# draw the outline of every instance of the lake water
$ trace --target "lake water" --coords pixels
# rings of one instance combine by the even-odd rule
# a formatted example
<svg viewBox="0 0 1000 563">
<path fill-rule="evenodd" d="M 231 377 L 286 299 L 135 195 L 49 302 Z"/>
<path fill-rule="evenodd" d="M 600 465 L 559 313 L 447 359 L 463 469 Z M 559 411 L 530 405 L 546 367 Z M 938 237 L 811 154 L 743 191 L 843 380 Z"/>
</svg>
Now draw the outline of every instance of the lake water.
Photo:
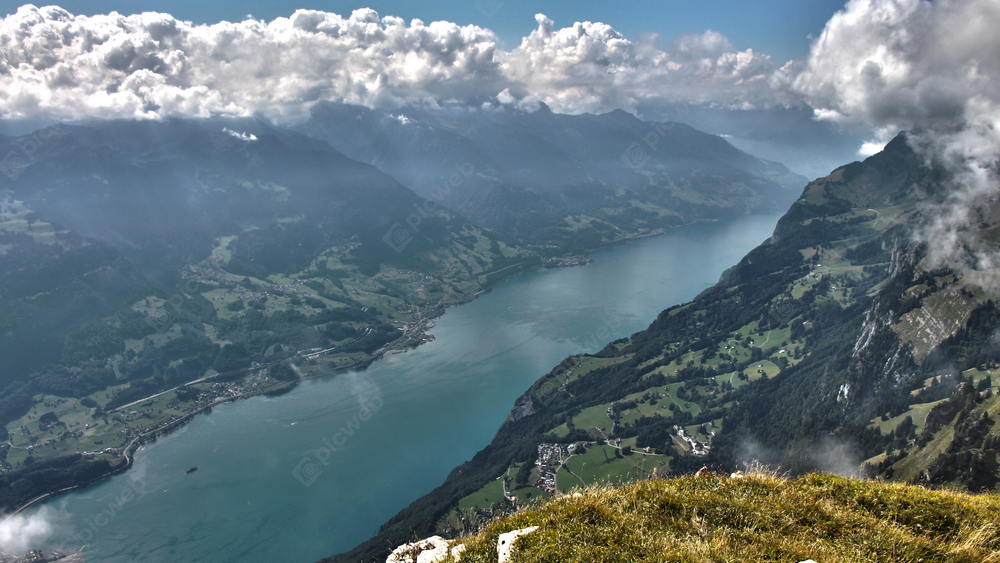
<svg viewBox="0 0 1000 563">
<path fill-rule="evenodd" d="M 133 469 L 90 488 L 57 497 L 28 513 L 56 523 L 58 532 L 47 541 L 49 547 L 84 547 L 88 562 L 310 562 L 349 549 L 372 535 L 378 526 L 414 500 L 441 484 L 449 471 L 487 445 L 519 395 L 567 355 L 599 350 L 609 341 L 644 329 L 664 307 L 690 299 L 717 281 L 720 273 L 769 236 L 779 216 L 754 216 L 723 224 L 702 225 L 593 252 L 593 265 L 529 272 L 506 282 L 472 302 L 449 310 L 432 331 L 437 340 L 409 352 L 388 356 L 365 371 L 307 381 L 286 395 L 225 404 L 139 452 Z"/>
</svg>

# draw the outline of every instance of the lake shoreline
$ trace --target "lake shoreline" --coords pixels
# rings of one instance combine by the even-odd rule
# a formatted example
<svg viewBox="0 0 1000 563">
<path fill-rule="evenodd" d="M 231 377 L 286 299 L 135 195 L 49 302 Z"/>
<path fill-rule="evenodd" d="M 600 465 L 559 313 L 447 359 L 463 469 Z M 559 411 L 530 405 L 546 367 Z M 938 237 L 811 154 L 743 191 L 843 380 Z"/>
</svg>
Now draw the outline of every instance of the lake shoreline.
<svg viewBox="0 0 1000 563">
<path fill-rule="evenodd" d="M 556 269 L 588 265 L 590 261 L 584 263 L 562 264 L 543 263 L 522 268 L 488 283 L 488 287 L 474 294 L 470 299 L 446 305 L 437 304 L 427 317 L 419 320 L 421 326 L 413 327 L 415 333 L 400 338 L 383 346 L 362 362 L 331 369 L 325 369 L 320 373 L 305 375 L 294 381 L 281 383 L 253 393 L 234 397 L 221 398 L 164 426 L 150 430 L 128 444 L 123 452 L 119 463 L 113 466 L 109 472 L 86 482 L 42 494 L 30 500 L 4 516 L 2 523 L 34 506 L 65 493 L 86 489 L 117 475 L 127 472 L 133 465 L 136 451 L 143 446 L 155 442 L 157 438 L 172 432 L 191 422 L 200 414 L 210 413 L 213 407 L 223 404 L 252 398 L 290 392 L 301 383 L 309 380 L 330 377 L 349 372 L 362 372 L 389 353 L 404 354 L 434 340 L 434 336 L 426 332 L 433 328 L 435 321 L 452 308 L 470 303 L 481 295 L 488 294 L 496 287 L 527 272 L 543 269 Z M 623 238 L 592 248 L 579 251 L 572 251 L 563 256 L 584 256 L 598 250 L 666 233 L 665 229 L 657 229 L 657 232 Z M 115 410 L 150 400 L 152 396 L 134 401 Z M 187 384 L 210 382 L 213 376 Z M 675 230 L 698 223 L 692 222 L 671 229 Z M 499 272 L 482 274 L 488 276 Z M 263 368 L 250 368 L 258 370 Z"/>
<path fill-rule="evenodd" d="M 241 396 L 224 398 L 203 407 L 165 426 L 148 431 L 141 436 L 151 436 L 151 439 L 142 440 L 138 438 L 127 446 L 121 457 L 122 463 L 115 465 L 108 473 L 84 483 L 43 494 L 22 505 L 5 516 L 4 521 L 40 503 L 65 493 L 85 489 L 127 471 L 134 465 L 134 454 L 140 448 L 155 441 L 158 437 L 174 431 L 192 421 L 200 414 L 211 412 L 212 407 L 258 396 L 269 396 L 280 390 L 281 394 L 293 391 L 301 383 L 309 380 L 330 377 L 349 372 L 363 372 L 389 353 L 404 354 L 434 340 L 434 336 L 427 331 L 432 329 L 435 322 L 452 308 L 467 304 L 488 293 L 505 282 L 536 270 L 569 268 L 588 265 L 594 261 L 588 255 L 597 251 L 667 234 L 698 225 L 720 222 L 717 218 L 687 222 L 678 226 L 658 228 L 648 233 L 633 235 L 581 250 L 570 251 L 560 257 L 585 257 L 589 261 L 581 263 L 561 264 L 552 259 L 552 263 L 535 264 L 512 272 L 491 282 L 487 279 L 488 287 L 474 294 L 470 299 L 446 305 L 437 304 L 426 318 L 420 318 L 419 325 L 412 328 L 413 332 L 383 346 L 362 362 L 331 369 L 325 369 L 318 373 L 301 376 L 297 381 L 282 382 L 270 388 Z M 139 404 L 152 398 L 146 397 L 130 404 Z M 488 276 L 498 272 L 482 274 Z"/>
</svg>

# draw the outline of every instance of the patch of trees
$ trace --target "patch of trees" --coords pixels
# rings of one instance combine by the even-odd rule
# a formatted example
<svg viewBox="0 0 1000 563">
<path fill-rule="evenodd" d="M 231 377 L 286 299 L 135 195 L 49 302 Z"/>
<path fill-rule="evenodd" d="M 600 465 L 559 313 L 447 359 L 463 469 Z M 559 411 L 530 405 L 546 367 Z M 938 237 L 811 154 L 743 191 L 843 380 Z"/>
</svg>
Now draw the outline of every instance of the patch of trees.
<svg viewBox="0 0 1000 563">
<path fill-rule="evenodd" d="M 50 491 L 89 483 L 107 474 L 112 469 L 108 460 L 90 461 L 85 460 L 78 454 L 56 457 L 42 462 L 37 462 L 11 472 L 0 475 L 0 512 L 10 512 L 33 498 Z"/>
<path fill-rule="evenodd" d="M 879 237 L 879 238 L 859 245 L 846 251 L 843 255 L 855 265 L 867 265 L 891 261 L 892 250 L 895 248 L 894 241 L 890 240 L 885 237 Z"/>
<path fill-rule="evenodd" d="M 249 367 L 251 363 L 251 357 L 246 347 L 239 343 L 230 343 L 222 347 L 218 355 L 212 365 L 213 369 L 221 373 L 241 370 Z"/>
<path fill-rule="evenodd" d="M 176 390 L 176 394 L 178 402 L 188 402 L 192 401 L 196 399 L 201 392 L 197 389 L 189 387 L 182 387 Z"/>
<path fill-rule="evenodd" d="M 295 381 L 299 379 L 299 375 L 289 363 L 285 362 L 280 362 L 270 366 L 268 369 L 268 375 L 271 377 L 280 381 Z"/>
<path fill-rule="evenodd" d="M 958 481 L 974 492 L 993 490 L 1000 480 L 1000 465 L 997 460 L 1000 455 L 1000 437 L 990 434 L 995 422 L 985 410 L 976 409 L 985 400 L 969 383 L 963 382 L 956 389 L 952 397 L 936 406 L 929 412 L 925 428 L 916 442 L 922 447 L 928 443 L 936 431 L 948 424 L 954 427 L 954 435 L 947 449 L 943 452 L 928 466 L 924 478 L 931 483 L 944 483 Z"/>
<path fill-rule="evenodd" d="M 57 416 L 54 412 L 50 411 L 41 415 L 38 420 L 41 423 L 52 425 L 61 423 Z"/>
<path fill-rule="evenodd" d="M 380 323 L 370 327 L 368 333 L 361 337 L 357 340 L 344 346 L 339 350 L 346 353 L 357 352 L 372 353 L 385 344 L 394 340 L 400 337 L 401 333 L 395 326 L 387 323 Z"/>
</svg>

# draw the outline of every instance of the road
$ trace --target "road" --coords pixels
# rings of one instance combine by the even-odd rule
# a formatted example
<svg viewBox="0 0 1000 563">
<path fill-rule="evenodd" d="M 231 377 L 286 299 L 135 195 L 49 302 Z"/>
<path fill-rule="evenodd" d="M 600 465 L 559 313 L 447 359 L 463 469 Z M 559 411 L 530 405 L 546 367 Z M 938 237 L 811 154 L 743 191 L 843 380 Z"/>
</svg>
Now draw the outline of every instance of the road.
<svg viewBox="0 0 1000 563">
<path fill-rule="evenodd" d="M 108 412 L 114 412 L 143 402 L 157 397 L 174 390 L 205 380 L 206 378 L 203 377 L 175 387 L 152 395 L 147 397 L 115 408 Z"/>
</svg>

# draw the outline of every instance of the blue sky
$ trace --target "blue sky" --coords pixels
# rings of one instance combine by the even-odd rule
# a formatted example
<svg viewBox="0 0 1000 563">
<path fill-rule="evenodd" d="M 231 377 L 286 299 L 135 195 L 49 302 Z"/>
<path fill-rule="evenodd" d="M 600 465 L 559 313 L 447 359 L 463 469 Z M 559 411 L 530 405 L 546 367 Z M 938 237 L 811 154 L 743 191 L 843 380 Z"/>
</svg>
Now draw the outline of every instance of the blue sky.
<svg viewBox="0 0 1000 563">
<path fill-rule="evenodd" d="M 167 12 L 180 19 L 201 23 L 242 20 L 247 13 L 266 20 L 289 15 L 297 8 L 308 8 L 334 12 L 346 16 L 356 8 L 371 7 L 383 15 L 395 15 L 406 19 L 419 18 L 426 22 L 444 20 L 490 28 L 497 34 L 504 49 L 512 48 L 536 26 L 534 14 L 542 12 L 555 21 L 556 27 L 565 27 L 576 21 L 599 21 L 609 24 L 633 41 L 648 33 L 657 33 L 668 41 L 681 34 L 702 32 L 711 29 L 726 35 L 738 50 L 750 48 L 771 55 L 778 64 L 794 57 L 806 57 L 809 47 L 808 35 L 817 35 L 830 17 L 845 4 L 845 0 L 760 0 L 752 2 L 741 0 L 627 0 L 616 2 L 581 0 L 550 2 L 531 2 L 524 0 L 442 0 L 434 2 L 409 2 L 402 0 L 302 0 L 296 3 L 270 0 L 229 1 L 209 2 L 201 0 L 63 0 L 56 4 L 76 14 L 92 15 L 114 11 L 125 14 L 152 11 Z M 1 14 L 14 13 L 22 3 L 2 0 Z"/>
</svg>

